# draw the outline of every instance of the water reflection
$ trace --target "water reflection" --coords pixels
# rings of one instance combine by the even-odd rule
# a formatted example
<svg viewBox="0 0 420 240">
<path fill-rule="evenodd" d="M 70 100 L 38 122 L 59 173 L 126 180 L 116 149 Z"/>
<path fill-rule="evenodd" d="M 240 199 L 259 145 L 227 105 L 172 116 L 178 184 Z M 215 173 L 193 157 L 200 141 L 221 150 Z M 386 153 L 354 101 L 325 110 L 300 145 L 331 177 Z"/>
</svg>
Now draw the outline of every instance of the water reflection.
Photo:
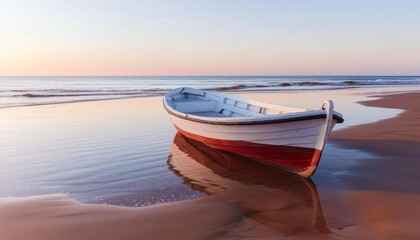
<svg viewBox="0 0 420 240">
<path fill-rule="evenodd" d="M 258 225 L 283 234 L 301 234 L 319 232 L 328 232 L 318 197 L 316 186 L 310 179 L 303 178 L 295 174 L 291 173 L 255 162 L 243 157 L 213 149 L 202 143 L 185 137 L 178 132 L 171 147 L 171 152 L 168 161 L 171 170 L 177 175 L 184 179 L 184 183 L 194 190 L 198 190 L 213 196 L 218 201 L 225 201 L 239 205 L 245 216 L 241 231 L 248 229 L 254 229 Z"/>
</svg>

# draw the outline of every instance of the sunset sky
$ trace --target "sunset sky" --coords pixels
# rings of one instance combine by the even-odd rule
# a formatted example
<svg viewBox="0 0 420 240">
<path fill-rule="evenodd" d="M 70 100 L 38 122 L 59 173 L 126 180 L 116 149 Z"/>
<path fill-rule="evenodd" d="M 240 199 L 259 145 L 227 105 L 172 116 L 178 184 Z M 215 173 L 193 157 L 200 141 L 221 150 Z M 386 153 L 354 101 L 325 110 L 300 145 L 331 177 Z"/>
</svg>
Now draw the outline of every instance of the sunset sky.
<svg viewBox="0 0 420 240">
<path fill-rule="evenodd" d="M 328 1 L 251 1 L 239 0 L 178 1 L 174 0 L 162 1 L 88 1 L 74 0 L 70 1 L 46 0 L 31 1 L 1 0 L 0 5 L 0 75 L 198 75 L 420 75 L 420 0 L 389 1 L 385 0 L 357 1 L 332 0 Z"/>
</svg>

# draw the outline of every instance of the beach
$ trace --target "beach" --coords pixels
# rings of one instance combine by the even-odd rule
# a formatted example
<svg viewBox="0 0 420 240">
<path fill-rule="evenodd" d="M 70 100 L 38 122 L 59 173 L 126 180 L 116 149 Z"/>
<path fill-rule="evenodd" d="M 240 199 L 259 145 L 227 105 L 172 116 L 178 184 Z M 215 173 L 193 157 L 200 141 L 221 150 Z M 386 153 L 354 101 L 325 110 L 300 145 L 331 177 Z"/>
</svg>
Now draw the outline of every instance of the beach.
<svg viewBox="0 0 420 240">
<path fill-rule="evenodd" d="M 319 108 L 325 98 L 334 99 L 336 110 L 344 114 L 345 124 L 335 129 L 330 136 L 317 171 L 310 180 L 294 174 L 213 149 L 199 142 L 187 139 L 177 132 L 163 108 L 161 97 L 152 97 L 14 107 L 0 109 L 1 136 L 0 195 L 0 240 L 30 239 L 249 239 L 419 239 L 420 232 L 417 226 L 420 220 L 418 203 L 420 199 L 418 164 L 420 141 L 420 92 L 415 88 L 402 88 L 327 90 L 304 92 L 246 92 L 239 95 L 252 99 L 298 107 Z"/>
<path fill-rule="evenodd" d="M 211 240 L 320 239 L 419 240 L 420 235 L 420 35 L 420 1 L 282 1 L 274 0 L 252 1 L 30 1 L 0 0 L 0 240 Z"/>
</svg>

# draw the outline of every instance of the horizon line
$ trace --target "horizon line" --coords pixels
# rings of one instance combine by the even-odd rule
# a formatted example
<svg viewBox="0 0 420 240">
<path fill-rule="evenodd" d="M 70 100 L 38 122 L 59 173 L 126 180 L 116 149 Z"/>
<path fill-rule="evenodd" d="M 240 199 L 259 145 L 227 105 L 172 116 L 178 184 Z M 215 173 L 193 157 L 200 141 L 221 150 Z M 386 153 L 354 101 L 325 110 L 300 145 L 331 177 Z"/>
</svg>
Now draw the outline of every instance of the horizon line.
<svg viewBox="0 0 420 240">
<path fill-rule="evenodd" d="M 261 74 L 239 75 L 230 75 L 232 74 L 224 75 L 198 75 L 192 74 L 194 75 L 0 75 L 0 77 L 244 77 L 248 76 L 253 77 L 264 77 L 264 76 L 268 77 L 272 76 L 283 77 L 348 77 L 370 77 L 374 76 L 383 77 L 420 77 L 420 73 L 419 75 L 345 75 L 341 74 L 337 75 L 316 75 L 306 74 L 300 75 L 290 74 Z"/>
</svg>

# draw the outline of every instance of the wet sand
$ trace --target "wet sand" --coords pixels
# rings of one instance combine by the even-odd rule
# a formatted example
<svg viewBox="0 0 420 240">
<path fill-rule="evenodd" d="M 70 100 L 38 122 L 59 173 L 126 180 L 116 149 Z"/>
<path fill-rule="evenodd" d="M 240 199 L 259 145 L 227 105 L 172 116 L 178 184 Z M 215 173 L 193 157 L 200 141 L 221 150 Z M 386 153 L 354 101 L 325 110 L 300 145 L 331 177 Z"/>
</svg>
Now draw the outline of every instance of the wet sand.
<svg viewBox="0 0 420 240">
<path fill-rule="evenodd" d="M 360 102 L 364 105 L 369 106 L 402 109 L 406 110 L 397 117 L 369 124 L 362 125 L 335 132 L 330 137 L 330 141 L 346 147 L 361 149 L 380 157 L 365 161 L 361 160 L 353 166 L 352 170 L 358 174 L 347 177 L 354 190 L 343 192 L 343 198 L 350 207 L 355 225 L 343 231 L 344 235 L 359 239 L 363 238 L 394 239 L 418 239 L 420 235 L 418 225 L 420 221 L 420 208 L 418 204 L 420 200 L 420 175 L 418 171 L 420 151 L 420 97 L 420 93 L 411 93 L 397 94 L 386 96 L 376 96 L 381 98 L 376 100 Z M 363 186 L 363 191 L 357 190 L 359 186 Z"/>
<path fill-rule="evenodd" d="M 81 204 L 60 195 L 48 195 L 45 196 L 3 200 L 0 201 L 0 239 L 4 240 L 25 239 L 39 240 L 60 239 L 66 240 L 81 239 L 191 239 L 213 238 L 222 235 L 231 224 L 240 221 L 240 213 L 238 208 L 230 204 L 213 202 L 210 198 L 199 201 L 180 202 L 176 203 L 139 208 L 130 208 L 107 205 Z"/>
<path fill-rule="evenodd" d="M 367 160 L 359 159 L 353 163 L 349 174 L 340 175 L 338 181 L 343 181 L 347 187 L 339 190 L 318 189 L 313 181 L 236 156 L 212 149 L 200 143 L 189 140 L 177 134 L 172 144 L 167 164 L 173 174 L 182 178 L 185 185 L 208 196 L 177 203 L 169 203 L 139 208 L 133 208 L 93 204 L 81 204 L 62 195 L 52 195 L 24 198 L 4 198 L 0 200 L 0 240 L 29 239 L 212 239 L 406 239 L 418 239 L 420 232 L 417 226 L 420 221 L 419 206 L 419 175 L 416 171 L 420 136 L 420 106 L 415 104 L 420 102 L 420 93 L 409 93 L 387 96 L 379 100 L 363 102 L 364 105 L 405 109 L 398 117 L 333 132 L 329 141 L 346 148 L 361 149 L 376 156 Z"/>
<path fill-rule="evenodd" d="M 377 100 L 360 102 L 364 105 L 369 106 L 401 109 L 406 110 L 397 117 L 384 120 L 370 124 L 356 126 L 346 130 L 338 131 L 332 133 L 329 140 L 334 143 L 341 145 L 347 148 L 354 148 L 363 150 L 381 157 L 370 161 L 354 165 L 354 171 L 359 173 L 357 181 L 364 181 L 363 188 L 366 190 L 373 189 L 420 194 L 420 189 L 419 185 L 420 175 L 418 171 L 420 151 L 420 93 L 405 93 L 386 96 Z M 368 176 L 369 182 L 365 179 L 359 176 Z M 360 184 L 352 184 L 355 186 Z"/>
</svg>

